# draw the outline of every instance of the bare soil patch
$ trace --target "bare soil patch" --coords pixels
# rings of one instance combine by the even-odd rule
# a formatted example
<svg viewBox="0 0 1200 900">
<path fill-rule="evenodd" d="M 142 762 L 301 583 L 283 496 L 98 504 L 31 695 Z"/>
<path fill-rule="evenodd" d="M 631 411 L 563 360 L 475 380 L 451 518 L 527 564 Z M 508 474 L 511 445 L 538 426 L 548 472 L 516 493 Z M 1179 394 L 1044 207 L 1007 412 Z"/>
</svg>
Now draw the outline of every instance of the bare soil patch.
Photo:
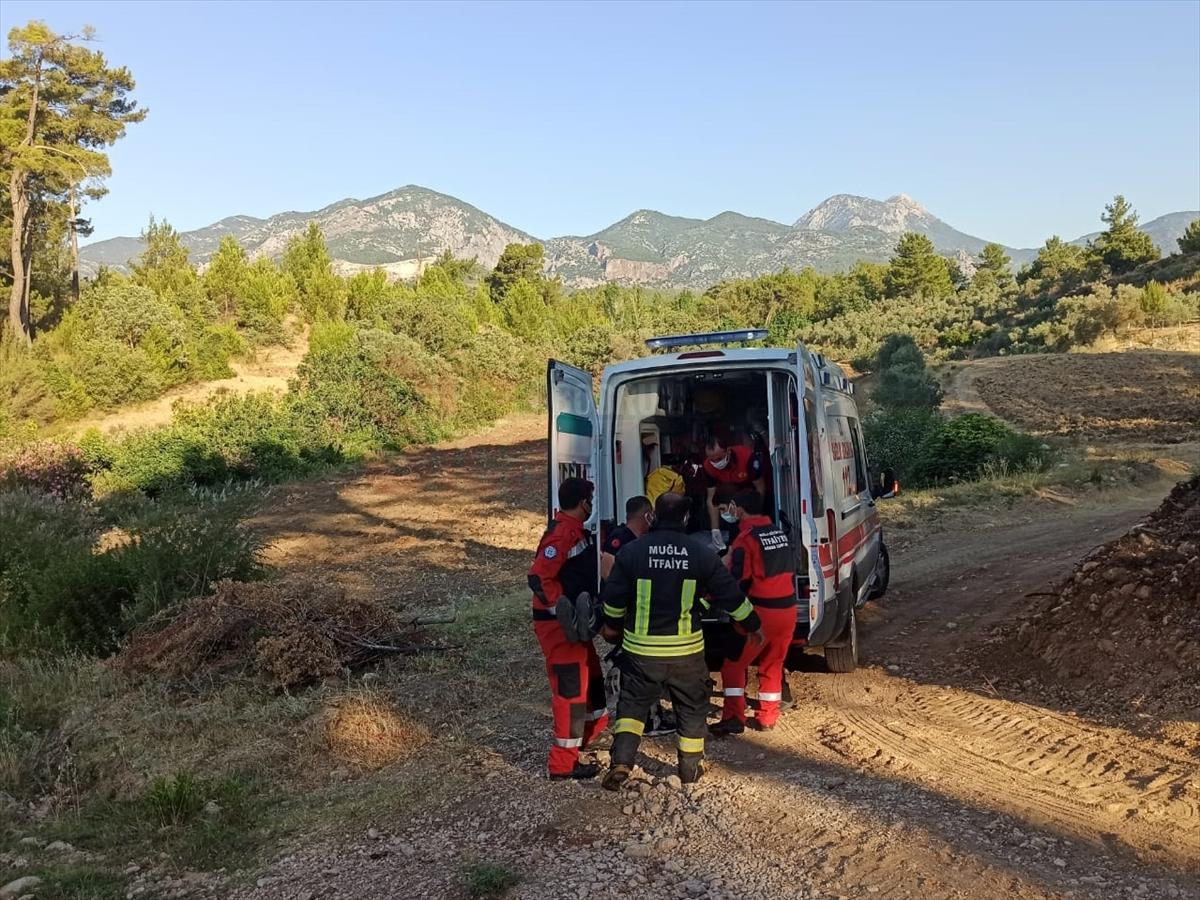
<svg viewBox="0 0 1200 900">
<path fill-rule="evenodd" d="M 960 367 L 950 381 L 951 400 L 967 412 L 981 404 L 1003 419 L 1033 433 L 1069 436 L 1105 436 L 1126 440 L 1178 443 L 1200 438 L 1200 352 L 1138 351 L 1124 352 L 1035 355 L 984 360 Z"/>
</svg>

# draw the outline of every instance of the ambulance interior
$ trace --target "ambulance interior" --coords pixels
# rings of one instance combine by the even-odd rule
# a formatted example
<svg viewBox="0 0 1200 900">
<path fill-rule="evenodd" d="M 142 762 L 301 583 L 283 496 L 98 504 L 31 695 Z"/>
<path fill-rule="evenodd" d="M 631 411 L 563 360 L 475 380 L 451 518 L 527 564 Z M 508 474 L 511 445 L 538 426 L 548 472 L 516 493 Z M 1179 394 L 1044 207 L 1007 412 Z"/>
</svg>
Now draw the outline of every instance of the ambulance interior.
<svg viewBox="0 0 1200 900">
<path fill-rule="evenodd" d="M 773 471 L 768 477 L 768 513 L 785 522 L 799 521 L 790 506 L 794 491 L 771 489 L 794 481 L 794 453 L 784 451 L 796 405 L 792 377 L 785 372 L 726 367 L 722 369 L 703 369 L 644 377 L 621 384 L 617 389 L 613 427 L 614 509 L 620 515 L 627 499 L 645 493 L 645 477 L 661 465 L 671 466 L 684 475 L 688 495 L 693 499 L 691 530 L 708 531 L 710 526 L 705 499 L 704 474 L 698 469 L 704 460 L 706 436 L 713 433 L 726 446 L 746 446 L 769 457 Z"/>
</svg>

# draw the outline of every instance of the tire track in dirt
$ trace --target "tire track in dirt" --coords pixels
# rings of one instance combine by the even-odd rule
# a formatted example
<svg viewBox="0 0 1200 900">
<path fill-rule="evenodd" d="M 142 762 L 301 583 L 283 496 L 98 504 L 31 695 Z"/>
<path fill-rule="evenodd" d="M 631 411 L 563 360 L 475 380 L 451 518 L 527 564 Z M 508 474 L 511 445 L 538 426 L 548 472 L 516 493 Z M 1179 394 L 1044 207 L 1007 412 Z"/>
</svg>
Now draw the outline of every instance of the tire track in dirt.
<svg viewBox="0 0 1200 900">
<path fill-rule="evenodd" d="M 810 713 L 784 718 L 780 729 L 794 741 L 816 729 L 826 746 L 849 762 L 936 789 L 959 800 L 998 810 L 1037 827 L 1102 846 L 1123 845 L 1143 859 L 1190 871 L 1200 869 L 1200 783 L 1193 758 L 1140 740 L 1118 729 L 1082 726 L 1068 717 L 944 688 L 894 682 L 881 684 L 877 671 L 855 678 L 829 678 L 819 687 Z"/>
</svg>

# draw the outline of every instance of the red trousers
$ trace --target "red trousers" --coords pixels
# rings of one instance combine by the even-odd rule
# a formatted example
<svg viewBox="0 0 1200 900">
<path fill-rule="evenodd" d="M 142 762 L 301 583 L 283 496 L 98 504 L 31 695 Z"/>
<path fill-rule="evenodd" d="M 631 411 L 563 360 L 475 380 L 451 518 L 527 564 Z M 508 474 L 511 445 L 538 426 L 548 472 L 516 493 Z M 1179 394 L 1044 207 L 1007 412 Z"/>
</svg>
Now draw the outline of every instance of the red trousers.
<svg viewBox="0 0 1200 900">
<path fill-rule="evenodd" d="M 606 727 L 608 719 L 603 677 L 599 658 L 592 643 L 574 643 L 568 642 L 557 620 L 534 621 L 534 629 L 544 655 L 551 689 L 554 739 L 549 753 L 548 768 L 550 774 L 569 774 L 578 760 L 580 750 Z"/>
<path fill-rule="evenodd" d="M 777 723 L 782 692 L 785 660 L 793 638 L 797 617 L 797 609 L 794 605 L 784 610 L 755 605 L 755 611 L 761 619 L 765 641 L 761 648 L 752 646 L 748 641 L 739 659 L 725 661 L 721 670 L 724 699 L 722 719 L 737 719 L 745 722 L 745 691 L 749 666 L 757 661 L 759 688 L 759 706 L 757 719 L 764 727 Z"/>
</svg>

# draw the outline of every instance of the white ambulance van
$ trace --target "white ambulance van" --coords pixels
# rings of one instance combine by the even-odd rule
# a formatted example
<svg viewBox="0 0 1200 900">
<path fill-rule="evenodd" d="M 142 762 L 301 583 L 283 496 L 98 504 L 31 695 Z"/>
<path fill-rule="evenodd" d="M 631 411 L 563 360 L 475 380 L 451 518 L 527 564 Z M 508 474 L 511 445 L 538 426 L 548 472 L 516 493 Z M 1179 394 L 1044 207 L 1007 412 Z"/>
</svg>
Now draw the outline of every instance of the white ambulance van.
<svg viewBox="0 0 1200 900">
<path fill-rule="evenodd" d="M 798 556 L 796 585 L 799 613 L 791 666 L 806 648 L 822 648 L 829 671 L 852 672 L 858 663 L 856 610 L 885 591 L 889 580 L 889 561 L 875 500 L 892 495 L 896 487 L 890 473 L 871 479 L 852 385 L 838 365 L 805 348 L 735 348 L 731 345 L 765 340 L 765 330 L 751 330 L 651 338 L 646 345 L 660 354 L 612 365 L 603 372 L 598 404 L 591 374 L 557 361 L 549 361 L 547 379 L 549 417 L 548 514 L 554 516 L 558 484 L 570 476 L 586 477 L 597 485 L 593 515 L 587 526 L 601 538 L 622 519 L 626 499 L 645 493 L 645 475 L 666 461 L 702 459 L 704 436 L 717 433 L 725 445 L 753 445 L 769 459 L 768 512 L 790 534 Z M 710 528 L 701 488 L 695 489 L 692 517 L 695 528 L 707 538 Z"/>
</svg>

